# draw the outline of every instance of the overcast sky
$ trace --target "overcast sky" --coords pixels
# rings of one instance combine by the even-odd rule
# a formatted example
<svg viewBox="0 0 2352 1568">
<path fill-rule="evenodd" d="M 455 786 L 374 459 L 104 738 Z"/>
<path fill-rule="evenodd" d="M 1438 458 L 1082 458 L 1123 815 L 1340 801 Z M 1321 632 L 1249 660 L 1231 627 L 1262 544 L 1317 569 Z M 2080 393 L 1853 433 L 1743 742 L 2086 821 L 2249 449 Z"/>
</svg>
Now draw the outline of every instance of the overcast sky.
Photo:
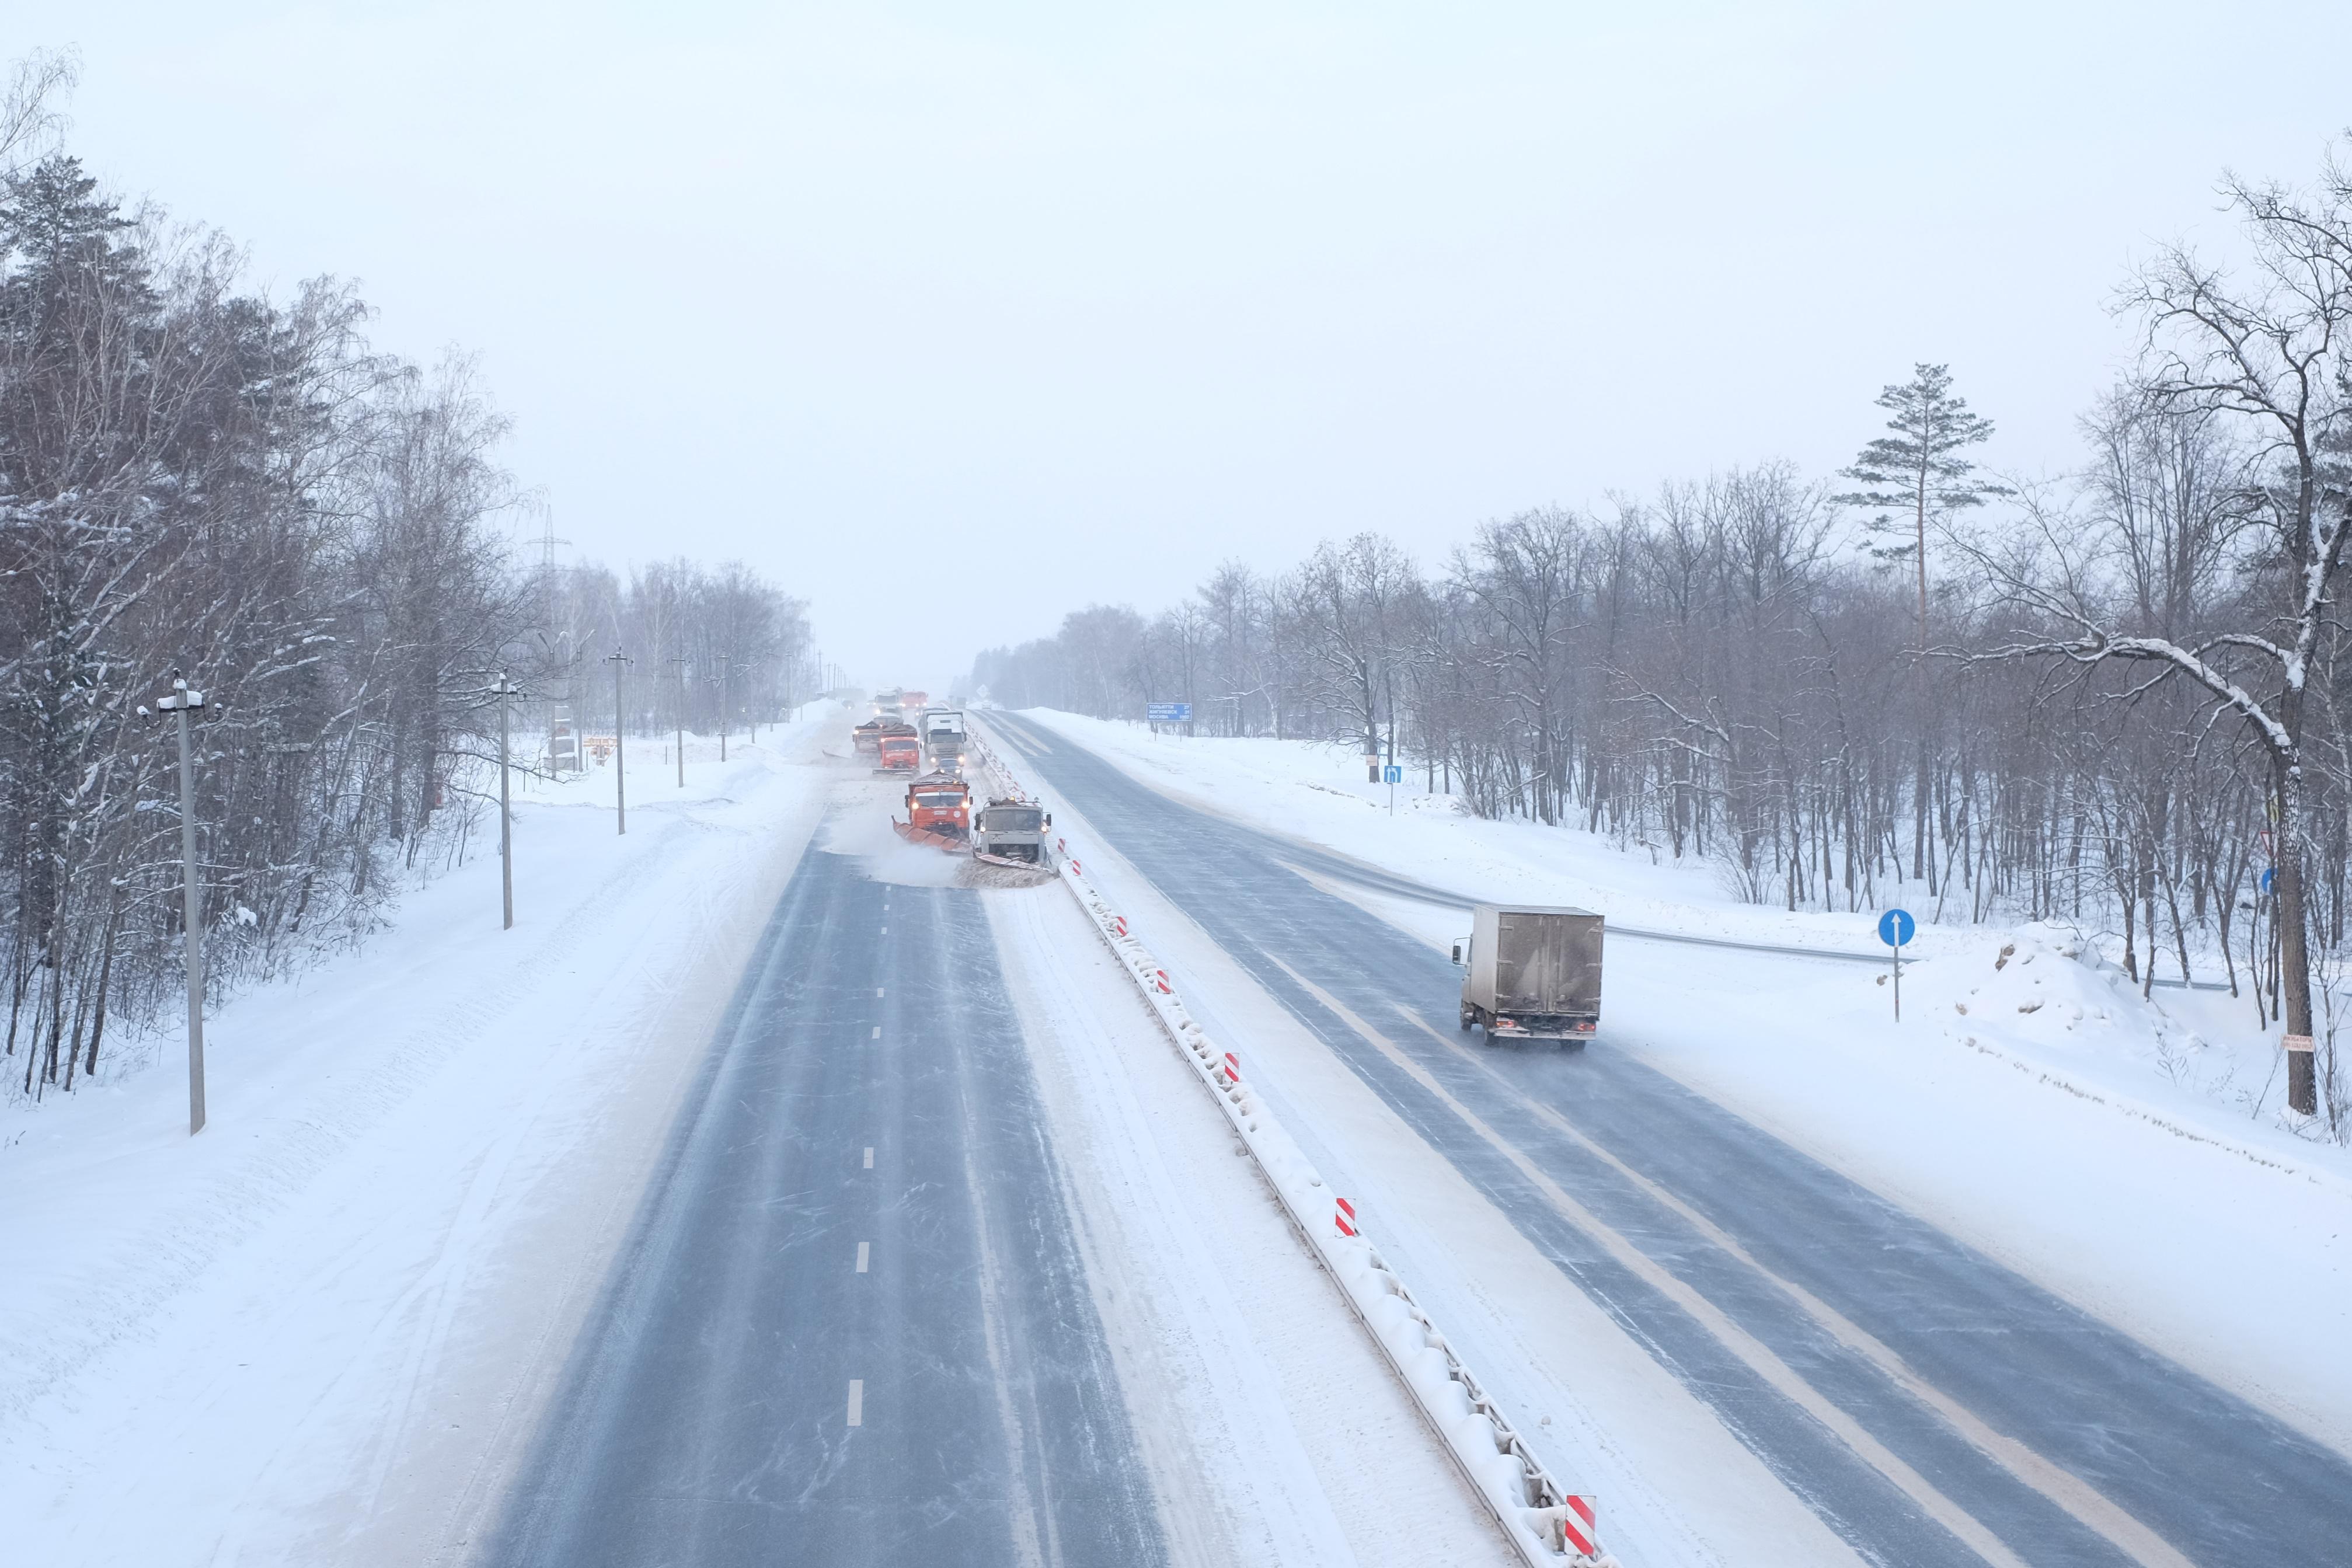
<svg viewBox="0 0 2352 1568">
<path fill-rule="evenodd" d="M 2115 374 L 2129 340 L 2105 305 L 2130 260 L 2168 237 L 2220 234 L 2213 187 L 2222 169 L 2305 178 L 2351 117 L 2352 5 L 850 5 L 142 4 L 5 0 L 0 54 L 71 46 L 83 61 L 69 142 L 110 184 L 231 233 L 270 284 L 330 271 L 362 280 L 383 346 L 425 359 L 454 344 L 474 351 L 516 431 L 510 466 L 547 497 L 570 552 L 620 565 L 671 553 L 743 558 L 808 599 L 824 647 L 864 681 L 940 687 L 981 646 L 1039 636 L 1089 600 L 1166 605 L 1227 555 L 1277 569 L 1325 537 L 1378 528 L 1435 562 L 1483 519 L 1778 456 L 1826 473 L 1876 432 L 1873 396 L 1919 360 L 1948 361 L 1972 405 L 1999 423 L 1993 462 L 2036 472 L 2076 460 L 2075 416 Z"/>
</svg>

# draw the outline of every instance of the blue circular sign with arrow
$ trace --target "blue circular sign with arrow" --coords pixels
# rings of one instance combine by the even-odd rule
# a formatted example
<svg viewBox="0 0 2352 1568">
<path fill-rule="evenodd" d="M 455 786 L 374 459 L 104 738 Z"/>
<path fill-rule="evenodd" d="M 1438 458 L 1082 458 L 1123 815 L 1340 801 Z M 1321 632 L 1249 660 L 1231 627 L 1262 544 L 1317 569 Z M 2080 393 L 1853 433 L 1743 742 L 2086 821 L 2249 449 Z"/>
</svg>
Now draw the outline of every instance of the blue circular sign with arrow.
<svg viewBox="0 0 2352 1568">
<path fill-rule="evenodd" d="M 1898 947 L 1910 942 L 1916 932 L 1916 923 L 1911 914 L 1900 909 L 1890 909 L 1883 914 L 1878 924 L 1878 931 L 1883 942 L 1891 946 Z"/>
</svg>

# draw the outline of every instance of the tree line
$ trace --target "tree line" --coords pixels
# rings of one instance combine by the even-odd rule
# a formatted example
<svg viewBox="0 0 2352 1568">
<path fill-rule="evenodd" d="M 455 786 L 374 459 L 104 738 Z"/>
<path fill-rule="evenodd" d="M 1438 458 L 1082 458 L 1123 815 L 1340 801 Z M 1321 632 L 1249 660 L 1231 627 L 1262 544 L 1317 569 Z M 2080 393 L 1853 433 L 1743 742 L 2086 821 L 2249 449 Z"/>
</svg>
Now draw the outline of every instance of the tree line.
<svg viewBox="0 0 2352 1568">
<path fill-rule="evenodd" d="M 1467 544 L 1427 566 L 1379 533 L 1327 542 L 1284 572 L 1224 563 L 1186 600 L 1153 616 L 1100 604 L 1071 614 L 1053 637 L 979 655 L 965 687 L 994 702 L 1135 718 L 1150 701 L 1190 701 L 1194 733 L 1337 740 L 1412 770 L 1475 814 L 1580 826 L 1664 860 L 1712 860 L 1748 901 L 1850 912 L 1904 903 L 1929 921 L 2059 919 L 2109 936 L 2131 976 L 2224 980 L 2263 1022 L 2317 1044 L 2286 1055 L 2288 1103 L 2341 1137 L 2352 1123 L 2333 1045 L 2346 937 L 2352 826 L 2352 674 L 2338 604 L 2352 490 L 2352 173 L 2332 161 L 2310 186 L 2230 181 L 2223 191 L 2243 229 L 2245 261 L 2226 270 L 2178 246 L 2149 258 L 2119 290 L 2143 346 L 2131 373 L 2081 416 L 2084 458 L 2076 471 L 2036 482 L 1994 477 L 1979 454 L 1994 431 L 1932 363 L 1880 395 L 1887 429 L 1835 476 L 1770 462 L 1582 508 L 1539 507 L 1479 526 Z"/>
<path fill-rule="evenodd" d="M 615 649 L 677 679 L 648 687 L 629 721 L 645 726 L 773 715 L 804 680 L 808 636 L 801 605 L 740 566 L 661 563 L 631 574 L 519 559 L 510 540 L 535 505 L 498 458 L 507 426 L 465 357 L 421 367 L 369 346 L 366 305 L 346 282 L 320 278 L 276 299 L 244 285 L 240 254 L 221 235 L 111 196 L 58 143 L 55 104 L 72 79 L 68 63 L 41 57 L 19 64 L 0 96 L 0 969 L 11 1091 L 37 1095 L 85 1081 L 125 1030 L 171 1014 L 183 936 L 176 739 L 152 710 L 177 676 L 205 695 L 194 768 L 202 917 L 215 989 L 365 935 L 402 883 L 457 850 L 486 797 L 502 673 L 525 689 L 525 723 L 579 694 Z"/>
</svg>

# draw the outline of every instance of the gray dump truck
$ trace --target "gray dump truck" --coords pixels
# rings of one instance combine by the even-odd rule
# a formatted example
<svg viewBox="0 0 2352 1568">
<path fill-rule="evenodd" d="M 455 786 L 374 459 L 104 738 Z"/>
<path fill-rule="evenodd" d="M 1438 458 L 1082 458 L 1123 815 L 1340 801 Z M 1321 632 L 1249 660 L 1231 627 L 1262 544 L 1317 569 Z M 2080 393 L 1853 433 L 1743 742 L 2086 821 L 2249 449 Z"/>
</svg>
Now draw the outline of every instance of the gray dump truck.
<svg viewBox="0 0 2352 1568">
<path fill-rule="evenodd" d="M 1604 921 L 1600 914 L 1570 907 L 1475 906 L 1469 943 L 1454 947 L 1454 962 L 1465 967 L 1459 1017 L 1462 1029 L 1482 1026 L 1489 1040 L 1515 1039 L 1586 1040 L 1595 1033 L 1600 1012 Z"/>
<path fill-rule="evenodd" d="M 971 826 L 972 847 L 976 858 L 1047 867 L 1051 864 L 1047 847 L 1051 818 L 1037 803 L 1002 797 L 991 800 L 974 815 Z"/>
</svg>

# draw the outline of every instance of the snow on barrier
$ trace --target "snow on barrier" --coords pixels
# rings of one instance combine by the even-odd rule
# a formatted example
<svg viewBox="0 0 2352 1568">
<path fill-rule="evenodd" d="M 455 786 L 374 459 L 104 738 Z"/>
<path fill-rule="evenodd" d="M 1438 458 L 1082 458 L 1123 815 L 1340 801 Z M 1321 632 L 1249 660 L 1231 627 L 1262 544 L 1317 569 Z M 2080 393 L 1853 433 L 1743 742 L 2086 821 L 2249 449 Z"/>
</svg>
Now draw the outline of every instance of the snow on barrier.
<svg viewBox="0 0 2352 1568">
<path fill-rule="evenodd" d="M 1538 1459 L 1368 1238 L 1360 1236 L 1352 1203 L 1331 1193 L 1316 1169 L 1241 1079 L 1237 1053 L 1221 1051 L 1192 1017 L 1161 966 L 1085 878 L 1065 838 L 1055 840 L 1065 858 L 1058 879 L 1087 913 L 1098 936 L 1129 974 L 1147 1007 L 1218 1104 L 1300 1236 L 1340 1286 L 1345 1298 L 1412 1396 L 1425 1419 L 1524 1562 L 1548 1568 L 1620 1568 L 1598 1543 L 1593 1497 L 1568 1493 Z M 1013 772 L 976 736 L 971 742 L 981 760 L 1010 790 L 1021 789 Z M 1335 1222 L 1328 1231 L 1319 1221 L 1328 1204 Z"/>
</svg>

